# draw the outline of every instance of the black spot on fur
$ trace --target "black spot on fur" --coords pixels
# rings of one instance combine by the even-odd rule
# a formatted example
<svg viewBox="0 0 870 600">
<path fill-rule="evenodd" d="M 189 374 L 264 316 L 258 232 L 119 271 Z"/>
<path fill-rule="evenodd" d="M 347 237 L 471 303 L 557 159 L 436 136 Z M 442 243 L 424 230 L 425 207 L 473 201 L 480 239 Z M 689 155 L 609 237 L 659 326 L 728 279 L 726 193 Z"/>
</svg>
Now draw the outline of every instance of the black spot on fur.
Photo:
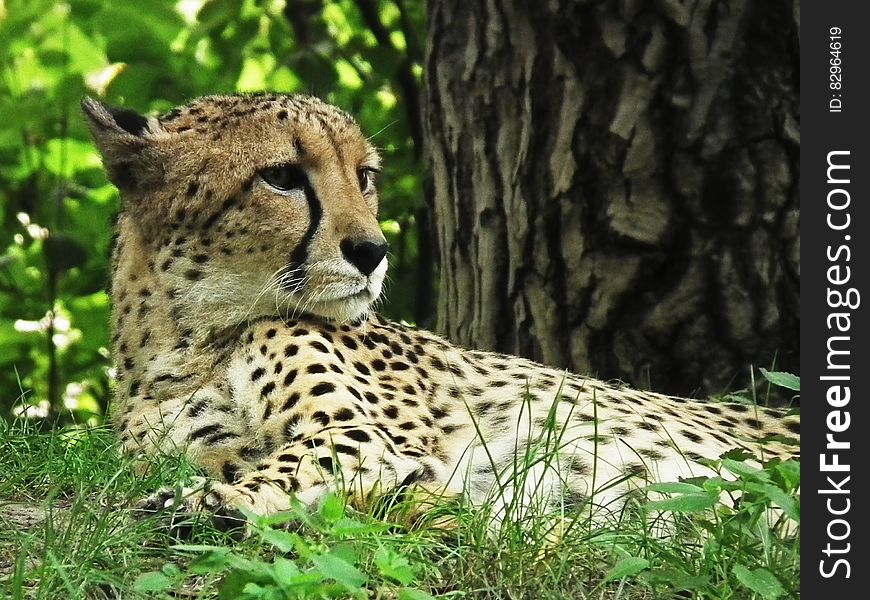
<svg viewBox="0 0 870 600">
<path fill-rule="evenodd" d="M 644 457 L 653 460 L 660 461 L 666 458 L 664 454 L 656 450 L 652 449 L 641 448 L 638 451 L 639 454 Z"/>
<path fill-rule="evenodd" d="M 488 413 L 493 407 L 493 402 L 482 402 L 476 406 L 476 410 L 479 415 L 484 415 Z"/>
<path fill-rule="evenodd" d="M 213 424 L 201 427 L 191 432 L 190 437 L 191 440 L 196 440 L 217 432 L 221 430 L 222 426 L 219 424 Z"/>
<path fill-rule="evenodd" d="M 338 421 L 347 421 L 351 420 L 354 416 L 354 412 L 350 409 L 346 407 L 339 410 L 333 414 L 333 418 Z"/>
<path fill-rule="evenodd" d="M 640 476 L 645 477 L 647 474 L 647 470 L 645 466 L 641 463 L 633 463 L 625 465 L 623 471 L 626 476 L 631 477 L 636 477 Z"/>
<path fill-rule="evenodd" d="M 227 431 L 223 431 L 215 434 L 209 437 L 205 442 L 209 445 L 214 445 L 221 442 L 231 439 L 238 439 L 240 436 L 236 433 Z"/>
<path fill-rule="evenodd" d="M 190 417 L 197 417 L 204 413 L 208 403 L 208 401 L 203 399 L 196 402 L 188 409 L 187 414 Z"/>
<path fill-rule="evenodd" d="M 225 482 L 230 483 L 237 483 L 241 477 L 241 471 L 238 465 L 226 461 L 221 468 L 221 474 Z"/>
<path fill-rule="evenodd" d="M 364 431 L 356 429 L 352 429 L 344 432 L 345 436 L 357 442 L 364 443 L 370 442 L 371 438 L 368 433 Z"/>
<path fill-rule="evenodd" d="M 447 369 L 455 376 L 461 378 L 465 378 L 465 373 L 459 366 L 454 364 L 450 364 Z"/>
<path fill-rule="evenodd" d="M 335 391 L 335 385 L 330 382 L 322 382 L 312 387 L 310 393 L 314 396 L 320 396 Z"/>
<path fill-rule="evenodd" d="M 292 409 L 298 402 L 301 397 L 298 392 L 292 392 L 285 402 L 282 407 L 282 411 L 286 411 Z"/>
<path fill-rule="evenodd" d="M 360 453 L 358 447 L 355 447 L 344 444 L 337 443 L 332 446 L 336 453 L 343 454 L 351 456 L 359 456 Z"/>
<path fill-rule="evenodd" d="M 685 430 L 681 430 L 680 433 L 687 439 L 695 443 L 700 443 L 703 441 L 703 437 L 700 435 L 691 431 Z"/>
<path fill-rule="evenodd" d="M 370 375 L 370 371 L 368 367 L 364 364 L 358 361 L 353 363 L 353 365 L 357 370 L 359 372 L 363 374 L 364 375 Z"/>
</svg>

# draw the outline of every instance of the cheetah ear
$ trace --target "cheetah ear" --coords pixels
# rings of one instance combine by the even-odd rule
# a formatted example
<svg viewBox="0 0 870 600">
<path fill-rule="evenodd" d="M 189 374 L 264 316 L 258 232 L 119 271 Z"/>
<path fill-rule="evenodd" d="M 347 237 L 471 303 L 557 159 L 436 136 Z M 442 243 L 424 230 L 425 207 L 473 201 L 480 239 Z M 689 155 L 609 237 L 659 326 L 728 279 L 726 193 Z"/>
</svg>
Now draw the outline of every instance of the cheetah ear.
<svg viewBox="0 0 870 600">
<path fill-rule="evenodd" d="M 110 180 L 121 190 L 129 191 L 148 183 L 157 175 L 162 175 L 162 170 L 154 159 L 153 147 L 155 143 L 153 136 L 160 128 L 156 119 L 149 119 L 129 109 L 109 106 L 88 96 L 80 102 L 90 130 L 103 157 L 106 170 Z"/>
</svg>

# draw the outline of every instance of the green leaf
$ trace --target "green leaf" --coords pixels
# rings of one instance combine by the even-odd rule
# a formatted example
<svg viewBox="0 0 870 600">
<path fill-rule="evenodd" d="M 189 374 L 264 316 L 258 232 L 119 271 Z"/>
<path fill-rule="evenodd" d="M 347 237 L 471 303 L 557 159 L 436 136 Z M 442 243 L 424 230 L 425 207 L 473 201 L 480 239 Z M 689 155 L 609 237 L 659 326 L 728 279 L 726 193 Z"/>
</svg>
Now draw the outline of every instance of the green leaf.
<svg viewBox="0 0 870 600">
<path fill-rule="evenodd" d="M 786 372 L 774 372 L 768 371 L 764 368 L 760 368 L 762 376 L 773 385 L 794 391 L 800 391 L 800 378 L 793 374 Z"/>
<path fill-rule="evenodd" d="M 323 576 L 333 579 L 347 590 L 352 592 L 360 590 L 362 585 L 366 582 L 367 576 L 351 564 L 344 559 L 333 554 L 311 556 L 311 561 Z"/>
<path fill-rule="evenodd" d="M 345 502 L 335 495 L 331 494 L 325 497 L 320 508 L 320 514 L 326 523 L 332 524 L 343 518 L 345 514 Z"/>
<path fill-rule="evenodd" d="M 776 475 L 782 482 L 782 486 L 787 489 L 791 488 L 796 489 L 799 487 L 801 478 L 800 465 L 796 460 L 788 460 L 776 464 L 771 467 Z"/>
<path fill-rule="evenodd" d="M 607 575 L 604 581 L 608 581 L 621 579 L 625 577 L 631 577 L 649 568 L 650 562 L 646 559 L 638 557 L 628 557 L 619 561 L 611 571 Z"/>
<path fill-rule="evenodd" d="M 277 557 L 272 566 L 274 577 L 275 580 L 287 583 L 295 580 L 301 573 L 299 567 L 292 561 L 281 557 Z"/>
<path fill-rule="evenodd" d="M 139 575 L 136 579 L 133 586 L 135 591 L 140 593 L 159 592 L 166 590 L 172 585 L 172 580 L 163 573 L 154 571 L 156 572 L 147 572 Z"/>
<path fill-rule="evenodd" d="M 657 483 L 648 485 L 646 489 L 650 491 L 673 494 L 703 493 L 703 488 L 693 484 L 684 482 L 670 482 L 666 483 Z"/>
<path fill-rule="evenodd" d="M 400 554 L 387 547 L 381 547 L 377 549 L 374 557 L 375 563 L 381 576 L 395 581 L 402 585 L 408 585 L 414 580 L 415 574 L 409 560 L 406 556 Z"/>
<path fill-rule="evenodd" d="M 753 459 L 756 457 L 751 453 L 742 448 L 734 448 L 721 454 L 719 458 L 726 459 L 726 458 L 739 461 L 743 461 L 749 459 Z"/>
<path fill-rule="evenodd" d="M 727 394 L 721 397 L 721 400 L 732 403 L 743 404 L 752 404 L 751 398 L 737 394 L 731 393 L 733 394 Z"/>
<path fill-rule="evenodd" d="M 434 597 L 427 593 L 421 590 L 412 588 L 400 588 L 398 591 L 398 600 L 434 600 Z"/>
<path fill-rule="evenodd" d="M 250 575 L 246 573 L 238 571 L 233 571 L 226 575 L 221 583 L 218 595 L 219 600 L 237 600 L 240 598 L 250 597 L 245 595 L 245 588 L 251 581 Z"/>
<path fill-rule="evenodd" d="M 709 577 L 693 575 L 671 568 L 662 568 L 648 571 L 641 574 L 640 579 L 653 585 L 660 584 L 666 584 L 671 587 L 673 592 L 678 592 L 684 590 L 698 590 L 709 583 Z"/>
<path fill-rule="evenodd" d="M 370 534 L 388 531 L 389 525 L 385 523 L 362 523 L 358 520 L 347 518 L 343 518 L 332 524 L 332 533 L 337 536 L 356 536 L 364 534 Z"/>
<path fill-rule="evenodd" d="M 296 550 L 300 540 L 298 535 L 285 531 L 269 529 L 267 528 L 259 532 L 260 537 L 265 541 L 273 546 L 282 552 L 288 553 Z"/>
<path fill-rule="evenodd" d="M 686 494 L 661 500 L 648 502 L 643 506 L 647 510 L 652 510 L 667 511 L 681 513 L 691 513 L 704 511 L 714 506 L 717 501 L 717 496 L 710 494 Z"/>
<path fill-rule="evenodd" d="M 722 464 L 724 468 L 745 480 L 752 481 L 769 481 L 770 477 L 768 473 L 760 469 L 755 468 L 742 461 L 738 461 L 731 459 L 723 459 Z"/>
<path fill-rule="evenodd" d="M 785 595 L 785 590 L 775 576 L 762 567 L 751 571 L 745 566 L 741 564 L 738 564 L 733 567 L 733 572 L 741 584 L 766 599 L 773 600 Z"/>
<path fill-rule="evenodd" d="M 196 558 L 192 561 L 188 570 L 190 573 L 199 574 L 211 573 L 224 571 L 228 568 L 236 568 L 245 567 L 247 563 L 246 559 L 234 555 L 226 549 L 209 550 L 204 554 Z"/>
<path fill-rule="evenodd" d="M 800 510 L 798 500 L 775 485 L 771 484 L 750 483 L 747 487 L 748 491 L 759 493 L 767 498 L 782 509 L 787 516 L 796 522 L 800 522 Z"/>
</svg>

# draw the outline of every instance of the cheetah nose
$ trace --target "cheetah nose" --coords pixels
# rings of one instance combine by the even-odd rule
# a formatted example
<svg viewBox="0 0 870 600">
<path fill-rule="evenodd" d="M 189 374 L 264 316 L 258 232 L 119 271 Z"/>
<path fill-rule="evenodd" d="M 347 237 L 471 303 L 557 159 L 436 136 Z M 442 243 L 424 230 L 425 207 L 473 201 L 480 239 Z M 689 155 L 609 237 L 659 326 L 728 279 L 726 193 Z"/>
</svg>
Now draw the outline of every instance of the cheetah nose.
<svg viewBox="0 0 870 600">
<path fill-rule="evenodd" d="M 340 248 L 344 256 L 349 262 L 355 266 L 366 276 L 370 275 L 378 265 L 387 253 L 388 245 L 386 242 L 373 242 L 369 240 L 354 240 L 347 238 L 340 243 Z"/>
</svg>

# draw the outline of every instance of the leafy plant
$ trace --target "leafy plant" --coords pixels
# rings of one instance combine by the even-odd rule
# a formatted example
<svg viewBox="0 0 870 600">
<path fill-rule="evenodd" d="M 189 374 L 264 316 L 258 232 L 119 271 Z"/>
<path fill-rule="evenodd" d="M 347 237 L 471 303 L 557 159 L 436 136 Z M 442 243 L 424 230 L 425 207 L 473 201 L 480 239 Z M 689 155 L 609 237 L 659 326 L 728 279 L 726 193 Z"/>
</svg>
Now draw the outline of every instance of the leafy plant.
<svg viewBox="0 0 870 600">
<path fill-rule="evenodd" d="M 674 539 L 668 544 L 644 536 L 637 545 L 644 551 L 640 557 L 630 544 L 620 543 L 617 550 L 626 555 L 604 580 L 634 576 L 658 593 L 691 590 L 697 598 L 743 597 L 749 592 L 767 600 L 772 600 L 797 593 L 796 585 L 800 572 L 800 496 L 800 466 L 796 460 L 772 460 L 758 467 L 747 462 L 750 457 L 742 450 L 733 450 L 708 464 L 718 475 L 676 482 L 650 484 L 646 489 L 659 497 L 643 504 L 644 512 L 649 515 L 660 513 L 673 520 L 673 526 L 665 526 Z M 799 378 L 790 374 L 762 370 L 763 376 L 772 384 L 797 392 L 800 388 Z"/>
<path fill-rule="evenodd" d="M 202 545 L 177 545 L 175 550 L 196 555 L 184 573 L 172 563 L 165 565 L 158 571 L 147 572 L 137 578 L 134 588 L 141 592 L 162 592 L 171 589 L 186 577 L 218 573 L 222 576 L 218 598 L 246 600 L 322 598 L 367 598 L 373 589 L 379 597 L 395 597 L 401 600 L 423 600 L 431 598 L 429 594 L 413 586 L 419 569 L 408 557 L 379 537 L 384 531 L 383 523 L 362 521 L 348 516 L 343 501 L 335 496 L 328 496 L 317 513 L 311 514 L 299 505 L 287 513 L 268 517 L 249 516 L 253 534 L 276 552 L 271 559 L 248 558 L 224 546 Z M 292 522 L 302 522 L 305 528 L 305 536 L 285 528 Z"/>
</svg>

